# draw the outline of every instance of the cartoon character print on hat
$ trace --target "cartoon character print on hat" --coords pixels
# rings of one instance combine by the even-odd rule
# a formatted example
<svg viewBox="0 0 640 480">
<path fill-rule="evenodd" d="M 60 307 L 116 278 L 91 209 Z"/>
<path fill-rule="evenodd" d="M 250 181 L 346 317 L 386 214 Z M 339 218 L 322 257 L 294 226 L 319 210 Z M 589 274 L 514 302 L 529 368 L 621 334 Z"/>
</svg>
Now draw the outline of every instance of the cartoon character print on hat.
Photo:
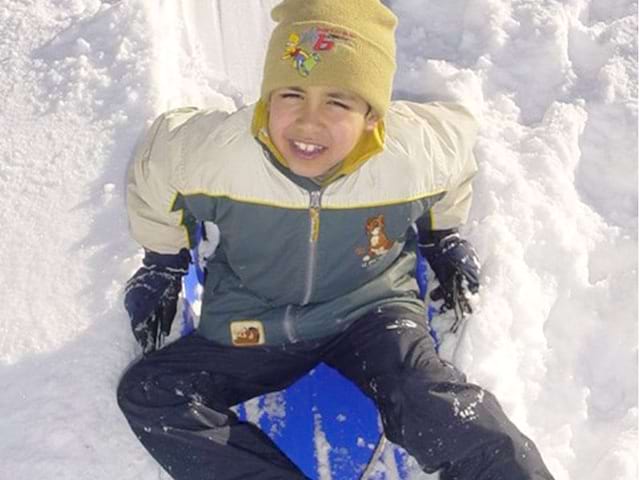
<svg viewBox="0 0 640 480">
<path fill-rule="evenodd" d="M 332 51 L 338 44 L 347 44 L 351 45 L 353 42 L 353 34 L 343 30 L 332 28 L 313 27 L 300 35 L 297 33 L 291 33 L 288 39 L 282 60 L 292 60 L 292 67 L 296 69 L 301 76 L 306 77 L 310 75 L 312 71 L 321 61 L 321 54 Z"/>
<path fill-rule="evenodd" d="M 356 249 L 356 253 L 362 257 L 362 267 L 364 268 L 373 264 L 389 251 L 393 246 L 395 242 L 388 237 L 385 228 L 384 215 L 379 215 L 374 217 L 370 217 L 366 222 L 365 229 L 369 243 L 368 247 L 360 247 Z"/>
</svg>

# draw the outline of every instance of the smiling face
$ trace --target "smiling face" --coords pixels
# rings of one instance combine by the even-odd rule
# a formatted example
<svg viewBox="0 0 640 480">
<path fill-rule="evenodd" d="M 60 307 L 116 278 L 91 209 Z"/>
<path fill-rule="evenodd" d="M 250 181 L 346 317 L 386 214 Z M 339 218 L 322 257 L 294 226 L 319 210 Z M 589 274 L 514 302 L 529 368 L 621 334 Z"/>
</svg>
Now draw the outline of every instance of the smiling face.
<svg viewBox="0 0 640 480">
<path fill-rule="evenodd" d="M 333 87 L 312 86 L 304 88 L 296 87 L 283 88 L 273 91 L 270 96 L 268 129 L 271 139 L 278 150 L 283 156 L 291 170 L 298 175 L 306 177 L 317 177 L 323 175 L 343 160 L 354 149 L 364 131 L 371 131 L 376 127 L 377 117 L 370 110 L 367 103 L 360 97 L 347 90 Z"/>
</svg>

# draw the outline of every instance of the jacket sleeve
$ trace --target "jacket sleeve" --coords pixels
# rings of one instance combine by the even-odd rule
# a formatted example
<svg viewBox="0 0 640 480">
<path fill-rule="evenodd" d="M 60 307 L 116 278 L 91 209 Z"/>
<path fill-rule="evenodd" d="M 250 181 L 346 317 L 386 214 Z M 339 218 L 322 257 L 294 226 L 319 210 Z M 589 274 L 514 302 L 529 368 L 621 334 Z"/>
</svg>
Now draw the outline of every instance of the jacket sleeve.
<svg viewBox="0 0 640 480">
<path fill-rule="evenodd" d="M 448 176 L 444 195 L 428 212 L 431 230 L 444 230 L 456 228 L 467 221 L 472 199 L 472 180 L 477 171 L 477 166 L 473 152 L 473 148 L 477 134 L 478 127 L 476 121 L 469 111 L 459 104 L 453 103 L 430 103 L 422 106 L 421 116 L 427 119 L 434 133 L 434 137 L 441 147 L 439 151 L 446 157 L 444 161 Z"/>
<path fill-rule="evenodd" d="M 181 153 L 181 126 L 198 111 L 194 108 L 184 108 L 165 113 L 156 119 L 136 151 L 133 163 L 130 167 L 127 182 L 127 208 L 130 228 L 133 238 L 144 247 L 157 253 L 168 254 L 178 253 L 182 248 L 189 247 L 188 231 L 183 224 L 183 211 L 173 211 L 176 197 L 184 187 Z"/>
</svg>

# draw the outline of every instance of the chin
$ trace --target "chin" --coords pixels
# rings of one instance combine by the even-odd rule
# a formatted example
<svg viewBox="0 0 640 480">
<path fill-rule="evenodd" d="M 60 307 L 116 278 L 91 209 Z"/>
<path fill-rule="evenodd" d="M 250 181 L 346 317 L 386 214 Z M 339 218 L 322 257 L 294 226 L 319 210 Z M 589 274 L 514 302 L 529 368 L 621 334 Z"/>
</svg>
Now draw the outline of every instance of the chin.
<svg viewBox="0 0 640 480">
<path fill-rule="evenodd" d="M 292 172 L 299 176 L 310 178 L 321 176 L 324 172 L 322 171 L 318 171 L 302 168 L 290 167 L 292 168 L 290 168 Z"/>
</svg>

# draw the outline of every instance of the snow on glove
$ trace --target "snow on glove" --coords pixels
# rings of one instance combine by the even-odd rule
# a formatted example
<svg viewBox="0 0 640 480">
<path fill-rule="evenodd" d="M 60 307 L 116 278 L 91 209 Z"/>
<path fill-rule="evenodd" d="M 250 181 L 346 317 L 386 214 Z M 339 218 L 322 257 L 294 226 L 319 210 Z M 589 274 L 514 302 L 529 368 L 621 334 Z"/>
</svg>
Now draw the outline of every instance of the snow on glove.
<svg viewBox="0 0 640 480">
<path fill-rule="evenodd" d="M 420 249 L 421 254 L 425 257 L 439 282 L 439 286 L 430 293 L 431 300 L 435 302 L 443 301 L 439 311 L 443 313 L 448 310 L 455 310 L 456 314 L 465 315 L 473 312 L 468 300 L 468 295 L 477 293 L 479 288 L 480 262 L 473 246 L 467 241 L 461 238 L 456 230 L 443 230 L 441 231 L 431 231 L 426 239 L 421 238 Z"/>
<path fill-rule="evenodd" d="M 142 347 L 144 355 L 162 347 L 165 337 L 169 335 L 172 323 L 177 311 L 177 305 L 182 283 L 182 277 L 187 273 L 191 255 L 187 249 L 183 249 L 178 254 L 172 255 L 161 254 L 146 250 L 142 266 L 131 278 L 126 284 L 124 304 L 130 318 L 134 337 Z"/>
</svg>

